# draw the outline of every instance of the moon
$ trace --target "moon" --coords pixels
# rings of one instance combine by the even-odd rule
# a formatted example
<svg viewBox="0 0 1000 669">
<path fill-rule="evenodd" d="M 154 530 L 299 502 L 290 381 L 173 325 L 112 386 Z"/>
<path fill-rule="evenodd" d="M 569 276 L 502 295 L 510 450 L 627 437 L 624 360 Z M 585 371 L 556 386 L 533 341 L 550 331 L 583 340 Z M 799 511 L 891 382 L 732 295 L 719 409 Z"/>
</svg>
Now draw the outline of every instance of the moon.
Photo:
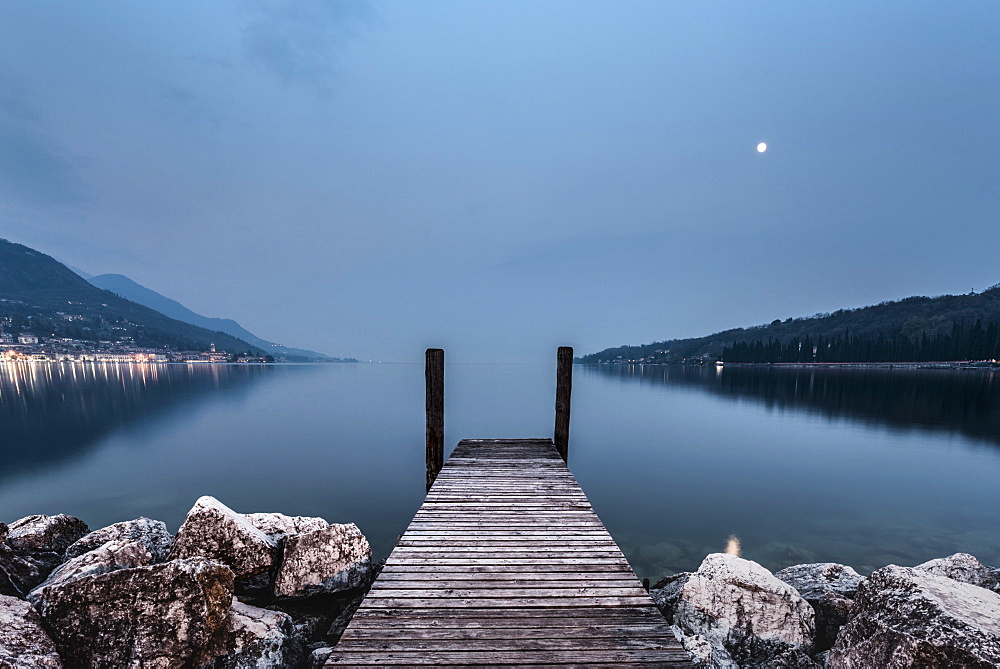
<svg viewBox="0 0 1000 669">
<path fill-rule="evenodd" d="M 760 142 L 757 146 L 756 148 L 759 153 L 762 153 L 766 151 L 767 147 L 766 143 L 762 142 Z"/>
</svg>

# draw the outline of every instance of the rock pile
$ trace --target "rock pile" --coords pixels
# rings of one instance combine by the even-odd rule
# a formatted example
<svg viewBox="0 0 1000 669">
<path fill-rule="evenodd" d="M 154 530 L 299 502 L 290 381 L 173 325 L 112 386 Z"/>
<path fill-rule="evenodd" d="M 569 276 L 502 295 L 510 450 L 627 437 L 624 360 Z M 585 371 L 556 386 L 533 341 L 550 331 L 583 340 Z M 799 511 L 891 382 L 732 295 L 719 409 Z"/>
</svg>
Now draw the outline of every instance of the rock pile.
<svg viewBox="0 0 1000 669">
<path fill-rule="evenodd" d="M 320 518 L 292 517 L 274 513 L 239 514 L 210 496 L 198 499 L 174 538 L 162 522 L 141 518 L 90 531 L 81 520 L 66 515 L 28 517 L 0 527 L 0 668 L 117 666 L 222 668 L 319 667 L 328 656 L 374 578 L 369 544 L 355 525 L 333 525 Z M 850 567 L 833 563 L 794 565 L 774 574 L 755 562 L 726 554 L 710 554 L 696 571 L 674 575 L 657 583 L 649 592 L 699 667 L 825 667 L 1000 666 L 1000 573 L 967 554 L 959 553 L 909 568 L 889 565 L 864 578 Z"/>
<path fill-rule="evenodd" d="M 812 608 L 793 587 L 781 581 L 757 563 L 727 554 L 709 554 L 696 572 L 680 574 L 657 583 L 649 593 L 675 628 L 675 633 L 699 663 L 705 666 L 729 668 L 780 664 L 784 666 L 811 666 L 815 629 L 815 615 Z"/>
<path fill-rule="evenodd" d="M 699 667 L 849 667 L 880 668 L 926 666 L 1000 666 L 1000 587 L 996 570 L 985 566 L 971 555 L 960 553 L 909 568 L 890 565 L 865 578 L 848 566 L 831 563 L 793 565 L 773 575 L 757 563 L 730 555 L 710 554 L 696 572 L 683 573 L 661 580 L 649 592 Z"/>
<path fill-rule="evenodd" d="M 90 531 L 79 519 L 68 516 L 32 516 L 0 527 L 0 666 L 25 667 L 97 666 L 190 667 L 283 667 L 304 665 L 314 650 L 331 646 L 341 632 L 340 614 L 354 609 L 371 581 L 371 549 L 355 525 L 332 525 L 320 518 L 291 517 L 280 514 L 239 514 L 211 497 L 199 498 L 174 538 L 162 522 L 141 518 Z"/>
</svg>

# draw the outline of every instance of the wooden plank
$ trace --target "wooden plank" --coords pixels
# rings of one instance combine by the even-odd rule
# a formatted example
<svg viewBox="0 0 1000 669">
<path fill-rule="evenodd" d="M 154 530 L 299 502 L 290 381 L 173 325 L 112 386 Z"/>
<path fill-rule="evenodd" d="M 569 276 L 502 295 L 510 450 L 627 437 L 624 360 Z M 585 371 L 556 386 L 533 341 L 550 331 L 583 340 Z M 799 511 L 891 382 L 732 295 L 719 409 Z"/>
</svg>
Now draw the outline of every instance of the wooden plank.
<svg viewBox="0 0 1000 669">
<path fill-rule="evenodd" d="M 410 579 L 400 578 L 379 579 L 381 588 L 408 589 L 423 589 L 431 585 L 442 589 L 472 589 L 483 591 L 498 588 L 515 588 L 536 590 L 541 587 L 548 588 L 572 588 L 613 589 L 634 588 L 634 579 L 620 577 L 615 579 L 584 580 L 580 579 L 553 579 L 548 574 L 546 578 L 530 579 L 499 579 L 481 580 L 459 579 L 427 579 L 420 575 L 411 575 Z"/>
<path fill-rule="evenodd" d="M 415 528 L 412 523 L 406 534 L 408 540 L 419 540 L 425 538 L 465 538 L 487 538 L 494 537 L 513 540 L 521 540 L 522 537 L 526 537 L 533 541 L 552 537 L 553 529 L 510 529 L 496 528 L 489 526 L 479 529 L 466 529 L 461 531 L 453 529 L 439 529 L 419 527 Z M 595 527 L 591 529 L 567 529 L 560 532 L 561 538 L 585 540 L 591 538 L 604 538 L 608 536 L 607 532 Z"/>
<path fill-rule="evenodd" d="M 621 569 L 603 572 L 581 572 L 575 571 L 559 573 L 543 572 L 521 572 L 499 571 L 491 573 L 429 571 L 412 571 L 402 567 L 385 572 L 378 577 L 378 583 L 415 580 L 423 582 L 464 580 L 479 583 L 488 583 L 496 581 L 532 582 L 537 581 L 568 581 L 566 580 L 600 583 L 607 581 L 624 580 L 635 583 L 635 576 L 629 571 Z"/>
<path fill-rule="evenodd" d="M 665 636 L 661 633 L 644 637 L 624 636 L 570 637 L 566 638 L 535 638 L 519 636 L 515 639 L 517 651 L 572 650 L 582 652 L 597 650 L 641 649 L 650 650 L 672 649 L 676 647 L 676 639 L 672 634 Z M 453 639 L 441 638 L 419 639 L 392 639 L 348 637 L 354 652 L 367 650 L 383 652 L 418 651 L 480 651 L 502 652 L 512 649 L 511 639 Z"/>
<path fill-rule="evenodd" d="M 391 586 L 372 589 L 368 596 L 374 598 L 491 598 L 510 599 L 547 597 L 561 599 L 569 598 L 573 599 L 591 597 L 641 597 L 645 592 L 641 585 L 621 587 L 596 587 L 580 586 L 558 587 L 548 584 L 543 587 L 536 584 L 525 587 L 499 587 L 498 583 L 491 588 L 444 587 L 437 584 L 432 588 L 400 588 Z M 485 602 L 481 606 L 488 606 L 493 602 Z"/>
<path fill-rule="evenodd" d="M 385 563 L 387 567 L 399 564 L 456 565 L 484 566 L 489 565 L 495 566 L 532 565 L 572 565 L 576 566 L 588 564 L 613 564 L 628 568 L 628 562 L 623 558 L 613 561 L 602 558 L 592 557 L 568 558 L 543 556 L 535 557 L 526 556 L 520 557 L 461 557 L 457 556 L 429 558 L 407 555 L 398 557 L 391 554 Z"/>
<path fill-rule="evenodd" d="M 550 544 L 534 543 L 528 547 L 522 542 L 470 542 L 464 546 L 455 542 L 443 545 L 416 544 L 412 542 L 400 543 L 395 552 L 400 555 L 420 555 L 448 557 L 454 554 L 475 554 L 517 557 L 508 553 L 524 554 L 528 557 L 539 555 L 554 555 L 570 557 L 581 557 L 585 555 L 617 555 L 621 552 L 615 545 L 594 546 L 588 543 L 578 544 Z"/>
<path fill-rule="evenodd" d="M 413 639 L 453 639 L 481 640 L 496 639 L 609 638 L 646 638 L 662 636 L 661 626 L 636 624 L 626 628 L 599 620 L 591 624 L 584 619 L 562 619 L 561 626 L 534 626 L 528 627 L 506 626 L 457 627 L 447 628 L 434 627 L 430 628 L 398 627 L 380 628 L 359 625 L 344 632 L 343 637 L 350 639 L 379 639 L 390 640 Z"/>
<path fill-rule="evenodd" d="M 645 607 L 609 608 L 581 607 L 573 609 L 526 609 L 514 611 L 502 611 L 495 609 L 477 609 L 461 608 L 445 610 L 440 607 L 399 609 L 372 607 L 362 607 L 355 615 L 355 619 L 364 620 L 371 626 L 390 627 L 396 622 L 418 620 L 435 621 L 435 627 L 517 627 L 592 624 L 596 621 L 606 624 L 662 624 L 664 618 L 654 606 Z M 578 621 L 593 621 L 588 623 Z"/>
<path fill-rule="evenodd" d="M 569 573 L 588 574 L 597 573 L 632 574 L 631 568 L 626 565 L 619 564 L 611 565 L 604 563 L 563 565 L 552 564 L 506 565 L 465 564 L 454 566 L 443 566 L 427 565 L 417 561 L 408 563 L 402 563 L 395 566 L 390 570 L 384 570 L 381 574 L 394 573 L 415 573 L 448 574 L 466 573 L 473 577 L 481 575 L 534 573 L 535 574 L 556 574 Z"/>
<path fill-rule="evenodd" d="M 582 625 L 614 625 L 625 629 L 634 625 L 663 625 L 663 617 L 655 607 L 603 608 L 588 607 L 553 609 L 542 608 L 513 610 L 456 608 L 444 609 L 437 607 L 422 609 L 418 608 L 394 609 L 370 606 L 359 609 L 353 619 L 363 621 L 366 627 L 383 629 L 422 628 L 430 626 L 436 629 L 455 628 L 465 629 L 495 627 L 570 627 Z"/>
<path fill-rule="evenodd" d="M 425 608 L 429 607 L 452 608 L 543 608 L 552 609 L 586 607 L 622 607 L 643 605 L 647 600 L 648 595 L 644 596 L 601 597 L 597 596 L 583 597 L 565 597 L 561 598 L 544 596 L 534 597 L 483 598 L 475 597 L 460 598 L 440 597 L 417 598 L 401 597 L 378 597 L 374 589 L 364 601 L 371 606 L 380 606 L 388 608 Z"/>
<path fill-rule="evenodd" d="M 683 650 L 666 649 L 658 650 L 631 649 L 627 650 L 592 650 L 585 654 L 574 651 L 529 651 L 513 650 L 504 652 L 446 651 L 437 652 L 421 651 L 355 652 L 340 650 L 338 646 L 327 662 L 327 666 L 355 665 L 362 666 L 391 666 L 395 665 L 426 666 L 492 666 L 536 664 L 568 664 L 577 666 L 598 663 L 619 665 L 624 664 L 650 664 L 656 666 L 692 666 L 689 657 Z"/>
<path fill-rule="evenodd" d="M 494 666 L 530 664 L 540 666 L 623 665 L 690 666 L 689 660 L 565 464 L 549 440 L 463 440 L 443 466 L 420 509 L 387 560 L 384 569 L 345 632 L 326 666 Z"/>
</svg>

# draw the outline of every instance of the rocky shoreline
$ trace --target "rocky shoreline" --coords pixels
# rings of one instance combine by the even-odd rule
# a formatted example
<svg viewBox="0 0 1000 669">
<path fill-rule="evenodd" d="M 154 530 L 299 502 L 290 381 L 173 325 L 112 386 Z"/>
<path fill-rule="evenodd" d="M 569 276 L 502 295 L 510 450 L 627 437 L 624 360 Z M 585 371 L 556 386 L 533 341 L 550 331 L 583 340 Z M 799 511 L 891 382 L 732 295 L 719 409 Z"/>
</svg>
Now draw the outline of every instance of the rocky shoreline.
<svg viewBox="0 0 1000 669">
<path fill-rule="evenodd" d="M 983 565 L 972 555 L 959 553 L 912 567 L 886 566 L 865 579 L 849 566 L 832 563 L 805 564 L 788 567 L 773 574 L 756 562 L 721 553 L 708 555 L 697 571 L 669 576 L 653 586 L 649 592 L 698 666 L 731 669 L 738 667 L 862 668 L 911 667 L 1000 667 L 1000 570 Z"/>
<path fill-rule="evenodd" d="M 163 522 L 144 518 L 119 523 L 91 532 L 84 522 L 72 516 L 30 516 L 6 525 L 0 522 L 0 667 L 72 667 L 81 666 L 192 667 L 220 669 L 321 666 L 375 578 L 369 543 L 354 524 L 331 524 L 321 518 L 291 517 L 276 513 L 239 514 L 211 497 L 200 497 L 173 538 Z"/>
<path fill-rule="evenodd" d="M 0 527 L 0 667 L 124 666 L 225 668 L 318 667 L 326 660 L 378 572 L 367 540 L 353 524 L 331 524 L 323 519 L 268 513 L 239 514 L 212 497 L 199 498 L 174 537 L 161 521 L 139 518 L 92 531 L 79 519 L 64 515 L 27 517 Z M 960 553 L 909 568 L 889 565 L 864 578 L 849 566 L 830 563 L 794 565 L 773 574 L 755 562 L 723 553 L 708 555 L 697 571 L 666 577 L 649 592 L 698 667 L 819 667 L 1000 666 L 1000 570 L 983 565 L 972 555 Z"/>
</svg>

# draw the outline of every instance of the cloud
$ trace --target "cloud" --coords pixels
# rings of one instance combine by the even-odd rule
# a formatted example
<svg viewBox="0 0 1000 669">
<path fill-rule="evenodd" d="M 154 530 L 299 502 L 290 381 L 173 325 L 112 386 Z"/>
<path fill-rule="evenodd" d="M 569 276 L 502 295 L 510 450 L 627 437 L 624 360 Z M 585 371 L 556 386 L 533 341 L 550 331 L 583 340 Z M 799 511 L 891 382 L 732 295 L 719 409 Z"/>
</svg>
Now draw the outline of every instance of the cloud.
<svg viewBox="0 0 1000 669">
<path fill-rule="evenodd" d="M 0 93 L 0 197 L 34 205 L 67 205 L 84 199 L 84 189 L 79 174 L 61 146 L 46 133 L 39 114 L 21 100 L 9 94 Z"/>
<path fill-rule="evenodd" d="M 291 0 L 279 3 L 262 1 L 253 3 L 252 16 L 243 33 L 244 46 L 249 57 L 263 65 L 283 80 L 290 83 L 307 82 L 324 87 L 335 65 L 338 51 L 343 44 L 374 19 L 375 11 L 371 4 L 362 0 Z"/>
</svg>

